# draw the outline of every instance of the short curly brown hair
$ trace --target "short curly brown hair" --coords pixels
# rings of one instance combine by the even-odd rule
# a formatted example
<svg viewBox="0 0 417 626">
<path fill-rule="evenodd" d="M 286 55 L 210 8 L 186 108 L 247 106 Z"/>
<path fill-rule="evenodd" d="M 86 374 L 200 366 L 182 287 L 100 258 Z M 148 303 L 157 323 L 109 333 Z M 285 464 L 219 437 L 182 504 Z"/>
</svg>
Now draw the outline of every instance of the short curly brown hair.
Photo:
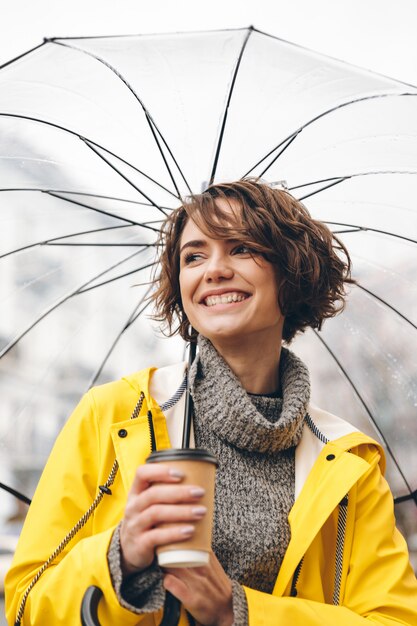
<svg viewBox="0 0 417 626">
<path fill-rule="evenodd" d="M 186 340 L 194 340 L 197 332 L 191 327 L 183 309 L 179 284 L 181 235 L 188 219 L 192 219 L 205 234 L 216 239 L 237 239 L 259 254 L 275 266 L 279 280 L 279 306 L 285 318 L 283 330 L 283 340 L 289 344 L 297 332 L 303 332 L 308 327 L 320 329 L 325 319 L 334 316 L 344 308 L 346 292 L 344 285 L 355 282 L 351 277 L 351 262 L 347 249 L 325 224 L 312 218 L 307 209 L 289 193 L 253 179 L 244 179 L 236 182 L 211 185 L 204 193 L 189 196 L 183 204 L 172 212 L 162 225 L 159 242 L 160 250 L 160 273 L 154 279 L 156 289 L 151 297 L 155 305 L 155 319 L 166 324 L 169 336 L 178 333 Z M 241 211 L 223 211 L 217 203 L 218 199 L 237 202 Z"/>
</svg>

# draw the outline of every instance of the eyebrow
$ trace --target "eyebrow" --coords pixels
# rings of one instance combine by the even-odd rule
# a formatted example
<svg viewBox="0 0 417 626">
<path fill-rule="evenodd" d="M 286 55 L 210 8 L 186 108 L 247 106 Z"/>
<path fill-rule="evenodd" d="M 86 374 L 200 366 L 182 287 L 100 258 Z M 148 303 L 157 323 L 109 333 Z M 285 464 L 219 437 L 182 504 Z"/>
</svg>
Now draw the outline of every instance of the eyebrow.
<svg viewBox="0 0 417 626">
<path fill-rule="evenodd" d="M 184 249 L 186 249 L 190 247 L 200 249 L 208 246 L 207 240 L 203 240 L 199 239 L 197 240 L 191 240 L 187 242 L 181 247 L 179 252 L 180 254 L 182 253 Z M 239 243 L 241 239 L 232 238 L 228 238 L 230 239 L 225 239 L 223 240 L 230 244 Z"/>
<path fill-rule="evenodd" d="M 207 242 L 203 240 L 190 240 L 183 245 L 180 250 L 180 254 L 184 251 L 182 250 L 189 248 L 189 247 L 201 249 L 207 246 Z"/>
</svg>

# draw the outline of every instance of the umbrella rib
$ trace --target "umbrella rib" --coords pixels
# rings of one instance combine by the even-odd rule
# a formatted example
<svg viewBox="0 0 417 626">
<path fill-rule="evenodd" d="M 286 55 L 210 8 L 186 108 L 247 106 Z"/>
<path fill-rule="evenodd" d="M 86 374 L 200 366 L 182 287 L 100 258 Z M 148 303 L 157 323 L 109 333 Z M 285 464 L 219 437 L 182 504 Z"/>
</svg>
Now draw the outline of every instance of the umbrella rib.
<svg viewBox="0 0 417 626">
<path fill-rule="evenodd" d="M 30 324 L 0 351 L 0 359 L 4 357 L 14 346 L 36 326 L 52 312 L 67 301 L 79 293 L 80 291 L 99 278 L 127 261 L 143 252 L 144 248 L 131 254 L 91 278 L 86 282 L 61 298 L 52 305 Z"/>
<path fill-rule="evenodd" d="M 4 258 L 11 255 L 36 247 L 44 245 L 54 245 L 53 241 L 54 242 L 72 237 L 112 230 L 132 227 L 134 225 L 123 225 L 117 226 L 107 227 L 96 229 L 78 232 L 53 238 L 46 240 L 41 240 L 31 244 L 26 245 L 3 254 L 0 254 L 0 259 Z"/>
<path fill-rule="evenodd" d="M 109 213 L 73 199 L 64 197 L 56 193 L 49 190 L 32 188 L 34 189 L 7 188 L 7 189 L 2 188 L 0 191 L 35 191 L 44 193 L 65 201 L 97 212 L 104 215 L 128 222 L 127 224 L 118 226 L 107 227 L 85 231 L 83 231 L 46 240 L 42 240 L 19 248 L 0 255 L 0 259 L 41 245 L 55 245 L 50 242 L 60 241 L 59 240 L 81 235 L 117 229 L 126 228 L 133 226 L 137 226 L 149 229 L 159 234 L 159 230 L 152 227 L 146 222 L 137 222 Z M 151 244 L 135 244 L 138 245 L 153 245 Z M 99 245 L 97 244 L 82 244 L 85 245 Z M 66 245 L 64 244 L 55 244 L 58 245 Z M 158 221 L 153 222 L 158 224 Z M 112 244 L 115 245 L 122 245 L 120 244 Z"/>
<path fill-rule="evenodd" d="M 361 172 L 339 176 L 335 176 L 323 179 L 319 179 L 296 185 L 289 186 L 289 191 L 292 191 L 313 185 L 321 183 L 326 182 L 336 181 L 336 183 L 341 182 L 355 178 L 364 176 L 383 175 L 417 175 L 417 170 L 373 170 L 369 171 Z M 325 189 L 329 187 L 322 187 L 319 192 Z"/>
<path fill-rule="evenodd" d="M 61 195 L 57 193 L 50 191 L 45 191 L 44 193 L 62 200 L 93 211 L 106 216 L 118 219 L 119 220 L 125 222 L 130 225 L 136 226 L 143 227 L 159 234 L 159 229 L 156 229 L 144 223 L 139 222 L 126 218 L 117 215 L 92 206 L 81 202 L 72 198 L 68 198 Z"/>
<path fill-rule="evenodd" d="M 281 38 L 275 35 L 268 33 L 257 28 L 254 28 L 254 31 L 262 35 L 275 40 L 302 51 L 304 53 L 313 54 L 332 61 L 336 62 L 337 64 L 345 66 L 350 69 L 353 67 L 362 71 L 362 72 L 366 71 L 371 76 L 377 76 L 408 87 L 416 88 L 416 85 L 397 79 L 391 77 L 375 71 L 366 70 L 362 67 L 339 59 L 326 54 L 321 53 L 301 45 Z"/>
<path fill-rule="evenodd" d="M 380 429 L 367 404 L 353 381 L 335 354 L 327 343 L 323 339 L 317 331 L 313 330 L 314 333 L 332 357 L 349 383 L 364 408 L 376 431 L 384 444 L 394 463 L 405 484 L 411 493 L 411 487 L 396 459 L 388 442 L 384 434 Z"/>
<path fill-rule="evenodd" d="M 356 225 L 356 224 L 343 223 L 331 221 L 323 220 L 323 223 L 330 225 L 341 226 L 356 229 L 354 232 L 365 232 L 367 231 L 374 232 L 396 238 L 416 244 L 417 244 L 417 240 L 401 235 L 380 229 L 377 229 L 372 227 Z"/>
<path fill-rule="evenodd" d="M 417 175 L 417 171 L 411 170 L 378 170 L 374 171 L 368 171 L 356 173 L 314 181 L 290 187 L 290 191 L 322 182 L 335 181 L 299 198 L 300 201 L 317 194 L 340 183 L 350 179 L 368 176 L 383 175 Z"/>
<path fill-rule="evenodd" d="M 89 287 L 83 288 L 78 291 L 75 295 L 80 295 L 110 283 L 116 281 L 125 277 L 154 266 L 159 262 L 155 261 L 153 262 L 139 267 L 107 280 Z"/>
<path fill-rule="evenodd" d="M 134 315 L 131 320 L 129 324 L 129 326 L 133 324 L 144 311 L 149 307 L 150 303 L 150 300 L 141 310 Z"/>
<path fill-rule="evenodd" d="M 360 232 L 361 229 L 355 228 L 350 228 L 352 229 L 347 228 L 346 229 L 338 230 L 333 230 L 332 232 L 337 235 L 340 234 L 344 234 Z"/>
<path fill-rule="evenodd" d="M 297 130 L 299 131 L 296 131 L 283 140 L 276 146 L 273 148 L 263 157 L 245 173 L 242 177 L 242 179 L 246 177 L 257 167 L 283 145 L 288 143 L 288 142 L 293 140 L 301 131 L 301 129 Z M 265 169 L 264 172 L 266 171 Z"/>
<path fill-rule="evenodd" d="M 177 31 L 174 33 L 170 31 L 163 33 L 159 32 L 145 33 L 135 33 L 125 34 L 103 35 L 81 36 L 69 36 L 59 37 L 57 36 L 45 39 L 46 42 L 54 42 L 57 40 L 64 40 L 62 41 L 71 40 L 96 40 L 112 38 L 117 39 L 125 39 L 133 37 L 138 38 L 160 37 L 162 35 L 170 35 L 168 36 L 176 35 L 178 36 L 194 34 L 202 34 L 224 32 L 235 32 L 243 30 L 247 30 L 247 27 L 236 27 L 234 28 L 211 29 L 205 30 L 197 30 Z"/>
<path fill-rule="evenodd" d="M 152 177 L 141 170 L 137 167 L 130 163 L 125 159 L 119 156 L 110 150 L 93 141 L 88 139 L 87 141 L 93 145 L 95 145 L 101 149 L 105 152 L 128 166 L 146 178 L 159 187 L 178 200 L 180 199 L 179 195 L 175 194 L 170 190 L 166 187 L 157 181 Z"/>
<path fill-rule="evenodd" d="M 1 482 L 0 483 L 0 489 L 1 489 L 16 497 L 16 498 L 29 505 L 31 504 L 31 499 L 26 496 L 19 491 Z"/>
<path fill-rule="evenodd" d="M 319 179 L 296 185 L 289 187 L 290 192 L 291 191 L 305 187 L 310 187 L 308 186 L 314 185 L 325 182 L 337 181 L 337 182 L 341 181 L 345 179 L 349 179 L 357 175 L 353 174 L 352 175 L 336 176 L 331 177 L 323 179 Z"/>
<path fill-rule="evenodd" d="M 145 309 L 149 306 L 149 301 L 138 313 L 138 309 L 139 309 L 150 292 L 151 288 L 150 286 L 145 293 L 138 302 L 129 316 L 127 320 L 123 325 L 121 330 L 117 334 L 106 354 L 93 376 L 89 384 L 88 389 L 89 389 L 95 385 L 104 367 L 117 345 L 121 338 L 125 332 L 131 325 L 138 315 L 142 314 Z"/>
<path fill-rule="evenodd" d="M 253 31 L 253 27 L 251 25 L 248 29 L 240 51 L 234 71 L 227 99 L 222 121 L 221 128 L 218 141 L 211 173 L 209 179 L 209 186 L 213 183 L 217 169 L 221 149 L 226 125 L 229 107 L 237 78 L 238 71 L 239 71 L 243 55 L 250 37 Z"/>
<path fill-rule="evenodd" d="M 37 45 L 21 54 L 6 62 L 1 65 L 0 66 L 0 70 L 4 69 L 4 68 L 13 63 L 28 55 L 44 46 L 47 42 L 46 38 L 42 43 Z"/>
<path fill-rule="evenodd" d="M 300 197 L 299 200 L 301 202 L 306 199 L 315 195 L 325 190 L 333 187 L 350 178 L 352 178 L 349 176 L 345 176 L 333 181 L 326 185 L 316 190 L 305 195 Z"/>
<path fill-rule="evenodd" d="M 395 97 L 417 97 L 417 93 L 404 92 L 395 94 L 387 93 L 375 94 L 354 99 L 334 106 L 322 112 L 310 119 L 290 134 L 271 150 L 254 165 L 250 168 L 244 176 L 248 176 L 252 171 L 285 143 L 295 136 L 298 137 L 304 129 L 311 125 L 322 118 L 327 116 L 343 108 L 371 100 Z M 267 171 L 276 160 L 275 158 L 266 168 L 263 173 Z"/>
<path fill-rule="evenodd" d="M 124 203 L 137 205 L 138 206 L 153 207 L 155 206 L 147 202 L 142 202 L 135 200 L 123 198 L 115 196 L 111 196 L 88 192 L 59 189 L 55 189 L 39 187 L 4 187 L 0 188 L 0 192 L 23 192 L 30 191 L 61 194 L 67 194 L 70 196 L 81 196 L 90 197 L 98 199 L 111 200 Z M 158 205 L 162 208 L 168 211 L 172 211 L 171 207 Z M 149 219 L 146 223 L 152 223 Z M 103 150 L 108 151 L 103 148 Z"/>
<path fill-rule="evenodd" d="M 408 318 L 397 309 L 372 291 L 364 287 L 360 284 L 356 282 L 356 286 L 380 302 L 394 312 L 406 322 L 412 326 L 413 328 L 417 330 L 417 325 L 415 324 Z"/>
<path fill-rule="evenodd" d="M 52 191 L 56 193 L 60 193 L 72 195 L 77 196 L 83 196 L 90 197 L 107 200 L 114 200 L 120 202 L 137 205 L 140 206 L 153 207 L 153 205 L 147 202 L 142 202 L 135 200 L 123 198 L 115 196 L 109 196 L 100 194 L 78 191 L 73 191 L 54 189 L 49 189 L 46 191 Z M 102 147 L 100 148 L 111 154 L 120 160 L 125 161 Z M 162 208 L 168 211 L 172 210 L 171 207 L 164 206 L 158 205 Z M 20 189 L 18 188 L 15 190 L 25 190 L 25 188 Z M 94 145 L 97 145 L 93 142 L 90 142 Z M 34 188 L 33 190 L 38 190 Z M 132 165 L 129 167 L 133 167 Z"/>
<path fill-rule="evenodd" d="M 161 137 L 181 175 L 188 189 L 190 188 L 182 171 L 172 153 L 172 152 L 159 129 L 141 99 L 130 84 L 116 68 L 99 56 L 73 45 L 69 45 L 56 40 L 51 43 L 74 50 L 91 57 L 109 69 L 123 83 L 132 94 L 142 108 L 149 127 L 155 140 L 170 177 L 176 190 L 178 195 L 178 200 L 181 197 L 173 175 L 163 152 L 154 132 L 153 125 L 160 137 Z"/>
<path fill-rule="evenodd" d="M 397 496 L 399 497 L 394 498 L 394 504 L 397 505 L 410 500 L 413 500 L 417 507 L 417 490 L 411 491 L 410 489 L 410 493 L 406 495 L 402 496 Z"/>
<path fill-rule="evenodd" d="M 298 136 L 298 132 L 296 132 L 285 144 L 282 148 L 276 155 L 266 168 L 260 173 L 259 177 L 262 178 L 262 177 L 266 172 L 273 164 L 287 149 L 297 137 Z"/>
<path fill-rule="evenodd" d="M 191 195 L 192 191 L 184 174 L 171 150 L 164 137 L 154 122 L 152 118 L 146 110 L 145 114 L 147 118 L 149 126 L 164 163 L 178 195 L 178 199 L 181 200 L 181 194 L 176 183 L 175 179 L 158 139 L 157 134 L 159 135 L 168 152 L 173 160 L 188 190 Z"/>
<path fill-rule="evenodd" d="M 156 208 L 164 214 L 162 215 L 166 215 L 166 212 L 159 206 L 124 174 L 112 163 L 102 154 L 86 139 L 82 139 L 87 147 L 101 159 L 105 163 L 122 178 Z"/>
<path fill-rule="evenodd" d="M 124 163 L 128 165 L 133 169 L 153 182 L 175 198 L 179 200 L 179 197 L 139 169 L 129 163 L 121 157 L 106 148 L 97 142 L 81 135 L 75 131 L 56 123 L 31 116 L 6 112 L 0 112 L 0 117 L 10 117 L 16 119 L 21 119 L 31 121 L 61 130 L 81 140 L 97 147 Z"/>
</svg>

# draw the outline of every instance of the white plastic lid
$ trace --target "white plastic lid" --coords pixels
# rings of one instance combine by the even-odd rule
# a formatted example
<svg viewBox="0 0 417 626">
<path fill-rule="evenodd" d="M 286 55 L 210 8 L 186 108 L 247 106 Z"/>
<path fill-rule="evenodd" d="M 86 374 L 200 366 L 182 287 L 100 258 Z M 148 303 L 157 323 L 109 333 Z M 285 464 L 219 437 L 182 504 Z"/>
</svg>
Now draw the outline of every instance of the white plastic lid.
<svg viewBox="0 0 417 626">
<path fill-rule="evenodd" d="M 203 566 L 209 563 L 209 552 L 198 550 L 168 550 L 158 554 L 158 564 L 163 567 L 194 567 Z"/>
</svg>

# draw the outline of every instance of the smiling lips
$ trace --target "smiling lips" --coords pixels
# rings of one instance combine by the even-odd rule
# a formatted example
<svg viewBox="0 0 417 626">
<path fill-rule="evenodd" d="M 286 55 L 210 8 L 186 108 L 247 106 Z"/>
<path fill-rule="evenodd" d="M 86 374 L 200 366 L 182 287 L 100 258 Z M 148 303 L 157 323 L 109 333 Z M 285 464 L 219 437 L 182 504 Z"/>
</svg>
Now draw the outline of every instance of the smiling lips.
<svg viewBox="0 0 417 626">
<path fill-rule="evenodd" d="M 231 303 L 240 302 L 248 298 L 250 294 L 246 294 L 241 292 L 227 292 L 229 293 L 224 293 L 220 295 L 210 295 L 203 299 L 203 303 L 209 307 L 214 306 L 220 304 L 227 304 Z"/>
</svg>

